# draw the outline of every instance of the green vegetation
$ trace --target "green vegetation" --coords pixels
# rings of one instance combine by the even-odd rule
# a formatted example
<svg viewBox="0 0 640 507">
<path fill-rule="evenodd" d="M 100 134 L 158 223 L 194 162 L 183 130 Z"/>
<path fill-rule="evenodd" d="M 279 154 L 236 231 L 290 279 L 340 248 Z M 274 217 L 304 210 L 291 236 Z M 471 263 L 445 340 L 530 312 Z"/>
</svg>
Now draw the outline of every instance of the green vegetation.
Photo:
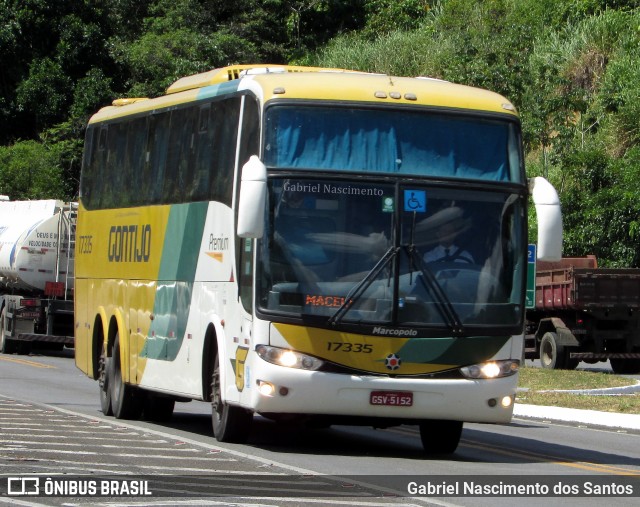
<svg viewBox="0 0 640 507">
<path fill-rule="evenodd" d="M 513 101 L 522 116 L 528 175 L 548 177 L 560 192 L 565 216 L 565 256 L 596 254 L 602 266 L 640 267 L 640 189 L 637 184 L 640 167 L 640 0 L 267 0 L 238 0 L 234 2 L 195 0 L 86 0 L 79 2 L 40 0 L 6 0 L 0 12 L 0 60 L 4 63 L 0 87 L 0 192 L 14 199 L 48 197 L 72 198 L 77 195 L 84 126 L 91 114 L 117 97 L 158 96 L 175 78 L 232 63 L 262 62 L 322 65 L 401 75 L 426 75 L 495 90 Z M 536 219 L 531 215 L 532 234 Z"/>
<path fill-rule="evenodd" d="M 536 392 L 529 392 L 527 393 L 518 393 L 516 400 L 517 403 L 534 405 L 553 406 L 567 408 L 591 410 L 619 413 L 634 414 L 640 415 L 640 394 L 635 394 L 612 396 L 599 396 L 579 394 L 569 394 L 557 392 L 548 392 L 544 393 Z"/>
<path fill-rule="evenodd" d="M 557 390 L 600 389 L 629 386 L 634 383 L 629 378 L 605 372 L 596 372 L 576 370 L 554 370 L 530 367 L 525 367 L 520 369 L 519 381 L 519 387 L 526 388 L 534 391 Z"/>
<path fill-rule="evenodd" d="M 561 391 L 584 389 L 599 389 L 628 386 L 634 382 L 628 378 L 606 373 L 581 371 L 551 370 L 525 367 L 520 370 L 520 378 L 519 387 L 526 389 L 518 392 L 516 400 L 517 403 L 603 411 L 634 414 L 640 414 L 640 393 L 624 395 L 606 395 L 572 394 Z"/>
</svg>

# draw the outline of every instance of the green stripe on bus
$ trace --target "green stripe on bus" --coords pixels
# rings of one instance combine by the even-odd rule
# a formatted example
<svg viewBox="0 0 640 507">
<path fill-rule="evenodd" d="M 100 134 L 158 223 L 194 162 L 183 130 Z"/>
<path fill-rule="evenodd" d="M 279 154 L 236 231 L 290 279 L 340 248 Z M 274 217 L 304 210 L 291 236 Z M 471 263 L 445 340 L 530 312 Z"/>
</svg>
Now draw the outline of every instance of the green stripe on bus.
<svg viewBox="0 0 640 507">
<path fill-rule="evenodd" d="M 159 282 L 156 291 L 154 306 L 154 318 L 140 356 L 152 359 L 167 360 L 175 360 L 184 338 L 189 312 L 189 306 L 191 301 L 193 289 L 193 283 L 181 282 Z"/>
<path fill-rule="evenodd" d="M 208 202 L 175 205 L 171 207 L 166 230 L 153 310 L 154 317 L 141 356 L 150 358 L 170 361 L 175 359 L 183 341 L 190 310 L 193 286 L 208 207 Z"/>
<path fill-rule="evenodd" d="M 444 338 L 417 338 L 411 339 L 398 351 L 398 355 L 408 362 L 412 363 L 435 364 L 445 364 L 468 365 L 486 361 L 494 356 L 509 340 L 510 336 L 478 336 L 459 338 L 450 337 Z"/>
<path fill-rule="evenodd" d="M 177 280 L 189 282 L 194 281 L 197 264 L 208 207 L 208 202 L 200 202 L 199 203 L 172 205 L 166 229 L 158 280 Z"/>
</svg>

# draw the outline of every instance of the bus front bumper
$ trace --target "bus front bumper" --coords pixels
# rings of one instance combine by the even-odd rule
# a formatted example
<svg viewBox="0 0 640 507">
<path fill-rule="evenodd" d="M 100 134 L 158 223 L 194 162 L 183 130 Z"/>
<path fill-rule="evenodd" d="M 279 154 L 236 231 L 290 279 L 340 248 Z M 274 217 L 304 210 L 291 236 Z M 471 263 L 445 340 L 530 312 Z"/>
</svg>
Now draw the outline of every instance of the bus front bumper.
<svg viewBox="0 0 640 507">
<path fill-rule="evenodd" d="M 517 384 L 517 374 L 502 378 L 470 380 L 462 379 L 423 379 L 340 374 L 299 370 L 278 366 L 259 360 L 260 365 L 251 372 L 244 398 L 254 412 L 268 414 L 327 415 L 417 420 L 440 419 L 487 423 L 507 423 L 511 420 Z"/>
</svg>

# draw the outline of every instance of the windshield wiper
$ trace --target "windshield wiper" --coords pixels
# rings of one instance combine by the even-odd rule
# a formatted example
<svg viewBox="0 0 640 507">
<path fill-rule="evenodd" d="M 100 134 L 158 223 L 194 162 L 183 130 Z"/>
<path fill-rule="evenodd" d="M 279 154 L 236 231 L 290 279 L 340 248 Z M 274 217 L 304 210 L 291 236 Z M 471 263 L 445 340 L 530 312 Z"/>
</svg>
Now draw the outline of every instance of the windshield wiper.
<svg viewBox="0 0 640 507">
<path fill-rule="evenodd" d="M 400 249 L 399 247 L 391 246 L 380 259 L 376 264 L 366 275 L 366 276 L 351 289 L 345 298 L 345 301 L 328 320 L 328 323 L 334 325 L 339 323 L 346 314 L 360 298 L 373 282 L 381 271 L 395 258 Z"/>
<path fill-rule="evenodd" d="M 462 323 L 447 295 L 438 282 L 433 273 L 429 268 L 425 266 L 420 255 L 415 245 L 414 239 L 417 213 L 414 211 L 410 232 L 410 242 L 402 246 L 406 251 L 411 263 L 410 272 L 413 273 L 414 268 L 418 268 L 422 275 L 422 282 L 427 290 L 435 296 L 437 308 L 445 322 L 454 334 L 462 334 L 464 330 Z"/>
<path fill-rule="evenodd" d="M 412 263 L 411 272 L 415 266 L 422 274 L 422 282 L 427 290 L 431 292 L 435 297 L 436 301 L 436 306 L 441 314 L 447 325 L 450 327 L 454 334 L 462 334 L 464 331 L 464 327 L 459 317 L 447 295 L 438 282 L 433 273 L 423 262 L 417 250 L 413 244 L 403 246 Z"/>
</svg>

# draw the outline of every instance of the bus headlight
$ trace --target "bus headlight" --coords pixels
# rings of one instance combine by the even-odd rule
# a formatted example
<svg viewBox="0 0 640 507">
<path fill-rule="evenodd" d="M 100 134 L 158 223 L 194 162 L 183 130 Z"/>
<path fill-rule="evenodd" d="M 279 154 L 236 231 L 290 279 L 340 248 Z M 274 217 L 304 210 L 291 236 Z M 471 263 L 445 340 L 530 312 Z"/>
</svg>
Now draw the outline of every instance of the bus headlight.
<svg viewBox="0 0 640 507">
<path fill-rule="evenodd" d="M 312 356 L 286 349 L 263 345 L 258 345 L 255 350 L 262 359 L 273 364 L 286 367 L 313 371 L 319 369 L 324 362 Z"/>
<path fill-rule="evenodd" d="M 492 361 L 468 366 L 460 368 L 461 373 L 466 377 L 473 379 L 489 379 L 509 376 L 515 374 L 519 368 L 519 361 L 515 360 L 501 360 L 499 361 Z"/>
</svg>

